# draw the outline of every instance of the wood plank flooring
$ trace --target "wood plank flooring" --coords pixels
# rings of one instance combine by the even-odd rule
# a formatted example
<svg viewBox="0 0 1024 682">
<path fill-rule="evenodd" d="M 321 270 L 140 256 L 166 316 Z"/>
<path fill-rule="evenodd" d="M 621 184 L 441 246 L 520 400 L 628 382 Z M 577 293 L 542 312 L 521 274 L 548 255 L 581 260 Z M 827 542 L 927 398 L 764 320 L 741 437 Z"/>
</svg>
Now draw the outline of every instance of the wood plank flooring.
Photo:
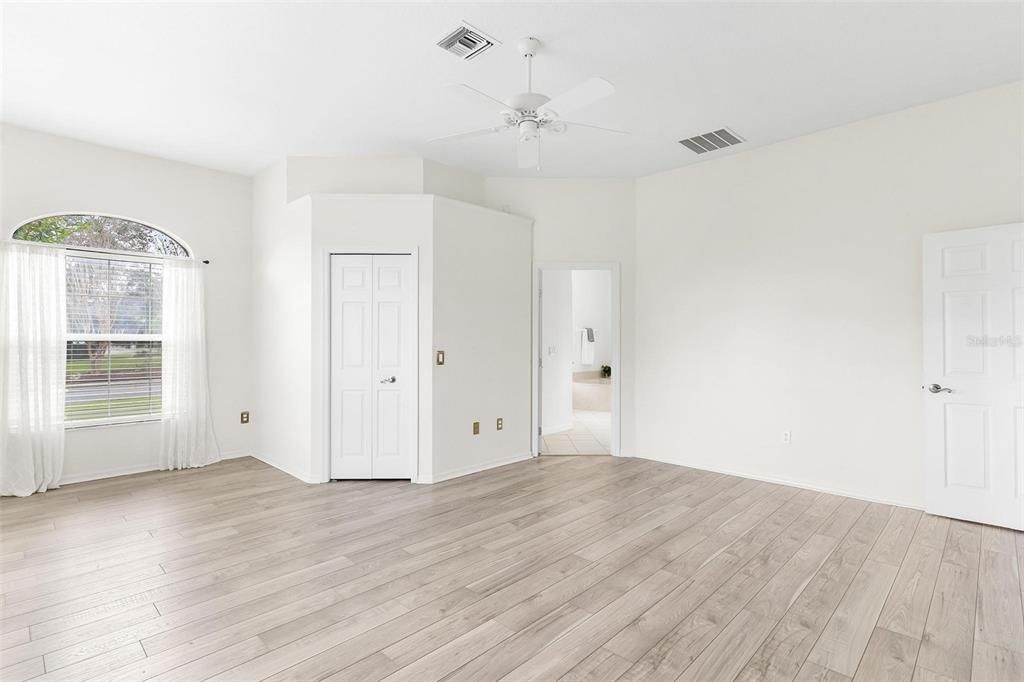
<svg viewBox="0 0 1024 682">
<path fill-rule="evenodd" d="M 637 459 L 602 457 L 544 457 L 431 486 L 385 481 L 306 485 L 253 459 L 238 459 L 197 470 L 151 473 L 73 485 L 27 499 L 0 499 L 0 680 L 462 680 L 744 680 L 1024 680 L 1024 534 L 925 515 L 920 512 Z"/>
</svg>

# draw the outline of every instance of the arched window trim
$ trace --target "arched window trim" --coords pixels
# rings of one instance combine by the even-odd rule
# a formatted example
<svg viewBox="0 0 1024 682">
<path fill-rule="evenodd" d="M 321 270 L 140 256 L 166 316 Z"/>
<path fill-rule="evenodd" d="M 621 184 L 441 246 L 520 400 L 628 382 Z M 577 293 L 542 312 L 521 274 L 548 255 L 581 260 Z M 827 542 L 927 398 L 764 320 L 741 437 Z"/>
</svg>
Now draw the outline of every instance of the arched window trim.
<svg viewBox="0 0 1024 682">
<path fill-rule="evenodd" d="M 39 246 L 91 253 L 109 254 L 130 259 L 185 260 L 195 260 L 194 251 L 185 241 L 172 232 L 142 220 L 127 216 L 97 211 L 66 211 L 46 213 L 24 220 L 11 229 L 7 237 L 8 241 Z M 102 249 L 84 246 L 32 241 L 14 238 L 14 234 L 24 226 L 42 219 L 68 215 L 92 215 L 118 219 L 133 222 L 157 231 L 177 242 L 186 252 L 188 256 L 180 256 L 113 249 Z"/>
</svg>

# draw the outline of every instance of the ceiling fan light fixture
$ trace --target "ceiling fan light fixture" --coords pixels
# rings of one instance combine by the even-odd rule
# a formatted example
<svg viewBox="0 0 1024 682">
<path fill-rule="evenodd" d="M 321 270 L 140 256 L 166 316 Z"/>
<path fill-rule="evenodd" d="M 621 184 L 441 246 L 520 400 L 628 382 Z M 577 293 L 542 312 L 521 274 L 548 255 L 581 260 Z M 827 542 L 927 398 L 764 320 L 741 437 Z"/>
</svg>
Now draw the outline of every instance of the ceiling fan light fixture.
<svg viewBox="0 0 1024 682">
<path fill-rule="evenodd" d="M 519 139 L 524 142 L 537 138 L 539 134 L 539 130 L 538 123 L 533 120 L 524 120 L 520 122 L 518 127 L 520 136 Z"/>
</svg>

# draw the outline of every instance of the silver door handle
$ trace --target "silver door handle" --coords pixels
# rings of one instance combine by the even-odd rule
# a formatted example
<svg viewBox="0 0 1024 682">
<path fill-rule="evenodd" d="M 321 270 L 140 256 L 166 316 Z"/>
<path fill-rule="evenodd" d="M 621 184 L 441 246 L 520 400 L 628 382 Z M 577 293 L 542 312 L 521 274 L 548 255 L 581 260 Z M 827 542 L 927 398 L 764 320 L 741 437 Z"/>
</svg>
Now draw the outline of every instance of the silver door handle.
<svg viewBox="0 0 1024 682">
<path fill-rule="evenodd" d="M 930 384 L 927 388 L 931 393 L 935 394 L 944 392 L 948 393 L 952 393 L 953 391 L 952 389 L 944 387 L 938 384 Z"/>
<path fill-rule="evenodd" d="M 397 379 L 395 376 L 392 376 L 388 378 L 384 378 L 380 380 L 380 383 L 383 384 L 392 383 L 390 384 L 396 383 Z"/>
</svg>

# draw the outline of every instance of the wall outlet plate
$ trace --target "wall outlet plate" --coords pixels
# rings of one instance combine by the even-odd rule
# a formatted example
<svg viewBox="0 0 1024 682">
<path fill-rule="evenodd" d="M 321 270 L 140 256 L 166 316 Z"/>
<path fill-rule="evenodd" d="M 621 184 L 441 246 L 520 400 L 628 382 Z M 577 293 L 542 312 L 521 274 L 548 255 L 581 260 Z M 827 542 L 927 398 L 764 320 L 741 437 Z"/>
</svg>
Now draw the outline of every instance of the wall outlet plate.
<svg viewBox="0 0 1024 682">
<path fill-rule="evenodd" d="M 250 411 L 242 411 L 240 415 L 240 423 L 244 424 L 248 424 L 250 421 Z"/>
<path fill-rule="evenodd" d="M 496 421 L 496 429 L 499 431 L 503 429 L 503 419 L 504 418 L 498 417 Z"/>
<path fill-rule="evenodd" d="M 473 421 L 472 431 L 474 435 L 479 435 L 480 431 L 480 422 L 478 421 Z"/>
<path fill-rule="evenodd" d="M 437 350 L 436 353 L 436 365 L 441 366 L 445 364 L 445 350 Z"/>
</svg>

